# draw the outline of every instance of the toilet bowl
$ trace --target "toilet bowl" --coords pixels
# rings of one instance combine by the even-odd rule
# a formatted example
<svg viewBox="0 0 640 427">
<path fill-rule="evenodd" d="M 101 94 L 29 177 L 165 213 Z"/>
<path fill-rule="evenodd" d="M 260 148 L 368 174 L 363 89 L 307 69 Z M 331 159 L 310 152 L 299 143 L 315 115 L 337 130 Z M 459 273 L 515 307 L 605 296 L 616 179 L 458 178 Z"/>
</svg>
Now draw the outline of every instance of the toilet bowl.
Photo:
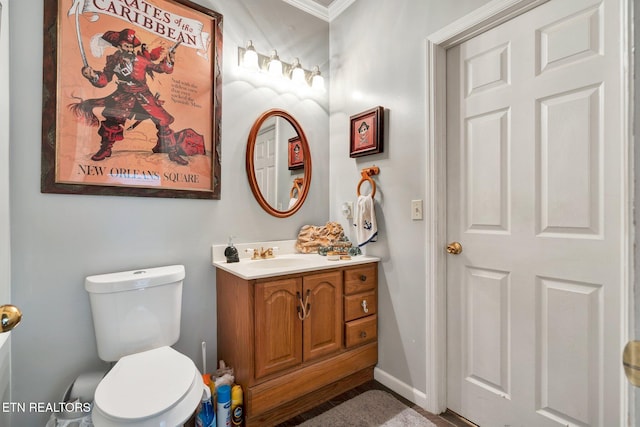
<svg viewBox="0 0 640 427">
<path fill-rule="evenodd" d="M 116 362 L 96 388 L 92 414 L 93 424 L 97 427 L 137 427 L 180 426 L 190 419 L 197 409 L 202 397 L 204 384 L 200 373 L 191 359 L 170 347 L 178 340 L 180 322 L 182 281 L 185 275 L 183 266 L 171 266 L 86 277 L 85 289 L 89 292 L 99 357 L 106 361 Z"/>
</svg>

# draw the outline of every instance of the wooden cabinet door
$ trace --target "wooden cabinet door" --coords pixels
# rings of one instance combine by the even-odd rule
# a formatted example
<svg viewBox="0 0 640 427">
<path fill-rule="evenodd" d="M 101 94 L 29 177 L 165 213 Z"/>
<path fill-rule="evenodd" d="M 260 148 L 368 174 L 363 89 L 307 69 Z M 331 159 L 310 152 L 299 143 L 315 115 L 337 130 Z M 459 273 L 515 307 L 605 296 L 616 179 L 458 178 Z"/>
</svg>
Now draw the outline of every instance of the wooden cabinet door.
<svg viewBox="0 0 640 427">
<path fill-rule="evenodd" d="M 255 284 L 255 378 L 259 378 L 302 363 L 302 323 L 298 316 L 298 301 L 297 294 L 302 293 L 302 278 L 291 278 Z"/>
<path fill-rule="evenodd" d="M 342 346 L 342 313 L 343 309 L 342 294 L 342 272 L 337 271 L 315 274 L 303 277 L 303 299 L 307 297 L 310 304 L 310 310 L 303 323 L 303 356 L 305 363 L 320 357 L 340 350 Z"/>
</svg>

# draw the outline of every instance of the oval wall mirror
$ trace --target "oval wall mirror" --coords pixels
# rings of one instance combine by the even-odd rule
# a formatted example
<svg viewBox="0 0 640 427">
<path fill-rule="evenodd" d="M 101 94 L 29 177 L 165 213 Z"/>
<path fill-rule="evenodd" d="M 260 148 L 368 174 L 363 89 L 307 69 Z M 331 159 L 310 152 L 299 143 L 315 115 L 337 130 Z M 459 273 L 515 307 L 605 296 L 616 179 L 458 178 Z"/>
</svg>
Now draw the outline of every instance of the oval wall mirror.
<svg viewBox="0 0 640 427">
<path fill-rule="evenodd" d="M 305 134 L 298 122 L 286 111 L 278 109 L 271 109 L 260 115 L 251 128 L 248 140 L 246 154 L 246 170 L 251 189 L 257 201 L 264 210 L 274 216 L 284 218 L 292 215 L 301 208 L 308 194 L 311 178 L 311 155 Z"/>
</svg>

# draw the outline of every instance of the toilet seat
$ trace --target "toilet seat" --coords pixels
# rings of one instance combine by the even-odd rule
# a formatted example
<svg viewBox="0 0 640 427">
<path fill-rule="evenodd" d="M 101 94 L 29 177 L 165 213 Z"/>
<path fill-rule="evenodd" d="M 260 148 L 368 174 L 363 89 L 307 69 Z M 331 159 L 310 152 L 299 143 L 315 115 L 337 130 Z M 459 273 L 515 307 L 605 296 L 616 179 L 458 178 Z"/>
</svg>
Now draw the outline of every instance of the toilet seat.
<svg viewBox="0 0 640 427">
<path fill-rule="evenodd" d="M 192 361 L 186 356 L 167 346 L 122 357 L 101 381 L 96 390 L 92 417 L 95 427 L 106 427 L 127 425 L 134 426 L 182 425 L 195 411 L 201 399 L 203 391 L 202 377 Z"/>
</svg>

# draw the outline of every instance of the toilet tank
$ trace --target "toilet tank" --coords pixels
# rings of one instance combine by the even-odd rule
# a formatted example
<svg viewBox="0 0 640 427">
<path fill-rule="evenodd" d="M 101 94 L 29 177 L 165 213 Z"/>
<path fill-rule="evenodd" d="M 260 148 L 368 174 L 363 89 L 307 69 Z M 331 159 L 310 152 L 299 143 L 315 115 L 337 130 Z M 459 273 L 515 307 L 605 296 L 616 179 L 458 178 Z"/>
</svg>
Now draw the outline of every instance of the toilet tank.
<svg viewBox="0 0 640 427">
<path fill-rule="evenodd" d="M 180 265 L 167 266 L 90 276 L 85 279 L 85 288 L 89 295 L 99 358 L 105 361 L 117 361 L 123 356 L 174 344 L 178 340 L 180 332 L 182 286 L 185 275 L 184 266 Z"/>
</svg>

